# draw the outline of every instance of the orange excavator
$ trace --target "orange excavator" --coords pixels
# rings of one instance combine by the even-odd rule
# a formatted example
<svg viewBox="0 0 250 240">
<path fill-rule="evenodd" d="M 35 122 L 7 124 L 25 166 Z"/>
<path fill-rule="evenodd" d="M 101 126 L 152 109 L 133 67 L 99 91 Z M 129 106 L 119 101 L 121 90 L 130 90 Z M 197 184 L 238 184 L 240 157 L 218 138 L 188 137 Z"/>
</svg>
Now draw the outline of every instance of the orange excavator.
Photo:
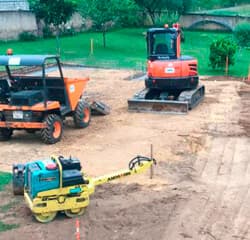
<svg viewBox="0 0 250 240">
<path fill-rule="evenodd" d="M 197 68 L 197 59 L 189 56 L 182 56 L 180 47 L 181 45 L 181 34 L 180 25 L 176 23 L 170 29 L 167 24 L 162 28 L 152 28 L 147 31 L 147 50 L 148 54 L 147 71 L 147 76 L 145 80 L 145 88 L 134 95 L 133 98 L 128 100 L 128 110 L 135 112 L 150 112 L 173 113 L 186 113 L 197 105 L 203 100 L 205 93 L 205 89 L 204 85 L 199 85 L 199 78 Z"/>
</svg>

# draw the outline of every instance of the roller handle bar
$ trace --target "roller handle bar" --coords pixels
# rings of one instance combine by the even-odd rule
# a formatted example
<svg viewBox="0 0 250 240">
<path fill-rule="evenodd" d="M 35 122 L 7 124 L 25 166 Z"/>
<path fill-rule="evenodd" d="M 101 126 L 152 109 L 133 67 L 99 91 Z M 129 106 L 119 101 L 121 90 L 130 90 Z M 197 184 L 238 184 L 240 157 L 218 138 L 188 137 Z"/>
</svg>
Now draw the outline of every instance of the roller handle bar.
<svg viewBox="0 0 250 240">
<path fill-rule="evenodd" d="M 133 170 L 136 166 L 136 165 L 140 166 L 142 162 L 148 162 L 153 161 L 154 164 L 156 164 L 156 160 L 153 158 L 151 158 L 143 156 L 137 155 L 139 156 L 134 157 L 131 161 L 130 159 L 129 166 L 129 170 Z"/>
</svg>

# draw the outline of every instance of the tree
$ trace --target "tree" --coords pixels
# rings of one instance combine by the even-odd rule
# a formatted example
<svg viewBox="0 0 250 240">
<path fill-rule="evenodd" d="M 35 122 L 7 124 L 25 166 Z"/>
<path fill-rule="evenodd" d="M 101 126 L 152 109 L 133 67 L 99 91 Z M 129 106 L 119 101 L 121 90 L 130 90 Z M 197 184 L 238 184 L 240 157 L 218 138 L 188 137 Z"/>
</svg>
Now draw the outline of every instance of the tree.
<svg viewBox="0 0 250 240">
<path fill-rule="evenodd" d="M 57 50 L 57 51 L 60 56 L 59 34 L 60 36 L 60 25 L 67 22 L 75 11 L 77 6 L 77 2 L 76 1 L 62 0 L 30 0 L 30 4 L 31 10 L 33 10 L 39 20 L 43 20 L 47 26 L 48 25 L 53 24 L 56 30 Z"/>
<path fill-rule="evenodd" d="M 239 46 L 244 47 L 250 47 L 250 23 L 248 22 L 242 22 L 237 25 L 236 26 L 234 30 L 234 35 Z"/>
<path fill-rule="evenodd" d="M 158 14 L 159 15 L 161 14 L 162 8 L 165 4 L 164 5 L 165 0 L 135 0 L 135 1 L 138 5 L 140 7 L 149 15 L 153 24 L 155 24 L 156 15 Z"/>
<path fill-rule="evenodd" d="M 222 68 L 226 66 L 226 62 L 228 65 L 229 66 L 234 64 L 234 56 L 236 52 L 237 46 L 232 40 L 233 39 L 224 38 L 220 38 L 222 39 L 214 40 L 210 46 L 210 57 L 209 55 L 210 65 L 211 65 L 213 69 L 218 68 Z"/>
<path fill-rule="evenodd" d="M 149 15 L 154 25 L 157 17 L 160 18 L 162 13 L 165 11 L 167 11 L 169 15 L 172 13 L 176 13 L 180 14 L 187 10 L 189 6 L 188 3 L 192 0 L 135 0 L 135 1 L 138 5 L 140 7 Z"/>
<path fill-rule="evenodd" d="M 129 19 L 125 17 L 130 14 L 130 11 L 132 11 L 136 9 L 136 5 L 135 5 L 133 0 L 122 0 L 124 1 L 116 0 L 85 0 L 80 4 L 79 9 L 79 10 L 83 17 L 89 17 L 92 21 L 95 28 L 103 33 L 103 46 L 106 47 L 106 33 L 110 28 L 116 24 L 121 24 L 123 19 Z"/>
</svg>

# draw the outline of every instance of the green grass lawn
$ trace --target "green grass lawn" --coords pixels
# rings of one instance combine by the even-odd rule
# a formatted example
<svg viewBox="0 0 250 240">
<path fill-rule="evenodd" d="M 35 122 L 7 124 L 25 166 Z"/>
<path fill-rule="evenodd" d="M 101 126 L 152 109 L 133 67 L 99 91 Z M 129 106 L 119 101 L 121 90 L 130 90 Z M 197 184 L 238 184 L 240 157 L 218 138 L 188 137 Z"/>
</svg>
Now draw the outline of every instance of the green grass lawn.
<svg viewBox="0 0 250 240">
<path fill-rule="evenodd" d="M 4 190 L 4 186 L 10 183 L 12 175 L 10 173 L 0 172 L 0 191 Z M 0 222 L 0 232 L 7 231 L 11 229 L 19 227 L 19 225 L 17 224 L 7 224 L 1 221 Z M 12 206 L 9 204 L 2 206 L 0 204 L 0 212 L 5 212 L 3 211 L 8 210 L 8 206 Z"/>
<path fill-rule="evenodd" d="M 0 172 L 0 191 L 1 191 L 3 190 L 5 185 L 6 185 L 11 181 L 12 175 L 10 173 Z"/>
<path fill-rule="evenodd" d="M 4 190 L 4 186 L 10 183 L 12 175 L 10 173 L 0 172 L 0 191 L 2 191 Z M 0 232 L 2 232 L 10 230 L 14 228 L 20 227 L 19 226 L 19 224 L 8 224 L 2 221 L 0 221 Z M 15 202 L 13 203 L 9 203 L 3 206 L 2 206 L 0 202 L 0 211 L 1 213 L 5 213 L 5 211 L 9 211 L 8 210 Z"/>
<path fill-rule="evenodd" d="M 182 54 L 187 55 L 193 56 L 197 58 L 199 63 L 199 71 L 201 75 L 224 75 L 224 70 L 213 70 L 209 65 L 209 55 L 210 51 L 209 47 L 212 41 L 219 38 L 224 37 L 229 37 L 232 35 L 227 33 L 203 32 L 189 32 L 185 33 L 185 42 L 182 46 Z M 229 75 L 234 76 L 246 77 L 248 73 L 248 68 L 250 64 L 250 49 L 238 49 L 235 55 L 235 64 L 232 66 L 230 66 Z"/>
<path fill-rule="evenodd" d="M 1 221 L 0 222 L 0 232 L 6 231 L 16 228 L 20 227 L 19 226 L 18 224 L 7 224 Z"/>
<path fill-rule="evenodd" d="M 145 69 L 146 63 L 146 48 L 145 35 L 146 29 L 122 29 L 107 33 L 107 47 L 103 49 L 102 40 L 102 33 L 83 33 L 70 37 L 62 37 L 60 41 L 61 49 L 61 55 L 62 61 L 83 64 L 90 66 L 94 66 L 114 68 L 130 68 L 140 70 Z M 182 46 L 182 54 L 196 57 L 199 62 L 199 69 L 200 75 L 224 75 L 224 71 L 213 71 L 208 65 L 209 48 L 210 44 L 213 40 L 223 36 L 229 36 L 231 34 L 206 32 L 193 32 L 185 31 L 185 42 Z M 13 48 L 16 54 L 56 54 L 56 44 L 55 39 L 47 39 L 45 40 L 39 40 L 32 42 L 19 42 L 15 41 L 9 42 L 0 42 L 0 52 L 4 54 L 7 48 Z M 229 75 L 247 77 L 249 63 L 250 51 L 245 49 L 240 49 L 236 55 L 236 63 L 230 70 Z M 93 39 L 94 43 L 94 54 L 90 56 L 90 39 Z"/>
</svg>

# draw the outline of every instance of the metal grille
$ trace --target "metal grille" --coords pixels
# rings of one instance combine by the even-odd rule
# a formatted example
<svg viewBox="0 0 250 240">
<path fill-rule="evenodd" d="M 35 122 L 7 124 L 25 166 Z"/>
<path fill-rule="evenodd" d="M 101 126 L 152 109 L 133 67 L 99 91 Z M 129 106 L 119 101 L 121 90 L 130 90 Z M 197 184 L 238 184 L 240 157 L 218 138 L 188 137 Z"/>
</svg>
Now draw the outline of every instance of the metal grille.
<svg viewBox="0 0 250 240">
<path fill-rule="evenodd" d="M 23 112 L 23 118 L 21 119 L 14 119 L 13 116 L 13 111 L 7 110 L 6 111 L 5 109 L 4 114 L 5 121 L 14 122 L 40 122 L 42 118 L 42 113 L 38 112 L 24 111 Z"/>
</svg>

